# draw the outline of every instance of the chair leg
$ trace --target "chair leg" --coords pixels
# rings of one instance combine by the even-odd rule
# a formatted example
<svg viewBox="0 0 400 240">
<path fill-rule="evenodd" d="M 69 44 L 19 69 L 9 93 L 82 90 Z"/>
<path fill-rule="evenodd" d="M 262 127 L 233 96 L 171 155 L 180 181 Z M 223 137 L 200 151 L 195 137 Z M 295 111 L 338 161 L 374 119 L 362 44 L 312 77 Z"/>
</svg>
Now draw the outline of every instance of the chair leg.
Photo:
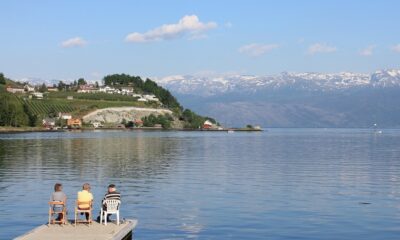
<svg viewBox="0 0 400 240">
<path fill-rule="evenodd" d="M 63 216 L 62 221 L 63 219 L 63 224 L 65 225 L 67 221 L 67 215 L 66 217 L 67 213 L 66 215 L 67 212 L 65 208 L 63 210 Z"/>
<path fill-rule="evenodd" d="M 77 218 L 77 212 L 75 209 L 75 213 L 74 216 L 75 214 L 74 220 L 75 218 L 74 224 L 76 228 Z"/>
<path fill-rule="evenodd" d="M 108 219 L 107 215 L 107 211 L 104 211 L 104 221 L 106 226 L 107 224 L 107 217 Z"/>
<path fill-rule="evenodd" d="M 103 220 L 103 210 L 101 207 L 100 216 L 100 224 L 102 224 Z"/>
<path fill-rule="evenodd" d="M 51 222 L 51 208 L 49 208 L 49 219 L 48 223 L 50 226 Z"/>
<path fill-rule="evenodd" d="M 117 225 L 119 225 L 120 224 L 119 219 L 119 212 L 118 210 L 116 214 L 117 216 Z"/>
</svg>

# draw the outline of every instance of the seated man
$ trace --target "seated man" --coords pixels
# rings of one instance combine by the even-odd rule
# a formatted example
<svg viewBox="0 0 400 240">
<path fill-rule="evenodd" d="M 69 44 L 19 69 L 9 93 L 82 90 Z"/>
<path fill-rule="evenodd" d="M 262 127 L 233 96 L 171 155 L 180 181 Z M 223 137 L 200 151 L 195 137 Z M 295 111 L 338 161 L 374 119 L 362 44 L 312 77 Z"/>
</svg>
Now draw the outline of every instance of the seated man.
<svg viewBox="0 0 400 240">
<path fill-rule="evenodd" d="M 119 192 L 117 192 L 116 187 L 114 184 L 110 184 L 108 187 L 108 190 L 104 197 L 102 201 L 102 207 L 105 212 L 107 210 L 107 206 L 105 204 L 105 200 L 112 199 L 117 200 L 121 200 L 121 196 Z M 111 214 L 108 214 L 107 217 L 107 221 L 110 221 L 110 218 Z M 97 219 L 98 222 L 100 222 L 100 215 Z"/>
<path fill-rule="evenodd" d="M 62 190 L 62 184 L 60 183 L 56 183 L 54 187 L 54 191 L 51 196 L 50 199 L 51 202 L 62 202 L 65 204 L 63 205 L 55 204 L 53 207 L 53 211 L 58 212 L 62 212 L 67 200 L 67 198 L 65 194 Z M 56 219 L 56 221 L 59 221 L 63 219 L 63 213 L 59 213 Z"/>
<path fill-rule="evenodd" d="M 77 200 L 79 203 L 83 202 L 87 202 L 83 204 L 79 204 L 78 207 L 81 210 L 86 210 L 90 209 L 90 204 L 87 203 L 93 201 L 93 196 L 91 192 L 90 191 L 91 188 L 89 183 L 85 183 L 82 188 L 82 189 L 83 190 L 78 192 Z M 85 213 L 87 221 L 88 219 L 89 221 L 89 213 Z"/>
</svg>

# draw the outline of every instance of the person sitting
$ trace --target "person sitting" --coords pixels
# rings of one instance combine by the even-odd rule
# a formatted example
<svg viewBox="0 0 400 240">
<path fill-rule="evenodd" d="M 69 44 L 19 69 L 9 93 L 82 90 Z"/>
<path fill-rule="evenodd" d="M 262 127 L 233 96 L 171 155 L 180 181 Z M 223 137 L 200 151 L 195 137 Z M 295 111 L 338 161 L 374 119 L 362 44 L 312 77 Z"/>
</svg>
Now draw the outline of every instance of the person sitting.
<svg viewBox="0 0 400 240">
<path fill-rule="evenodd" d="M 105 195 L 102 201 L 102 207 L 105 212 L 107 209 L 107 207 L 105 203 L 105 200 L 111 200 L 109 199 L 119 200 L 119 201 L 121 200 L 121 196 L 119 192 L 117 190 L 115 184 L 111 184 L 108 186 L 108 190 Z M 107 221 L 110 221 L 110 218 L 111 214 L 108 214 L 107 217 Z M 100 222 L 100 216 L 98 216 L 97 221 L 98 222 Z"/>
<path fill-rule="evenodd" d="M 61 221 L 63 218 L 64 217 L 62 212 L 63 212 L 67 199 L 66 195 L 62 190 L 62 184 L 60 183 L 56 183 L 54 186 L 54 191 L 51 195 L 50 200 L 52 202 L 60 202 L 64 203 L 64 205 L 58 204 L 53 205 L 53 211 L 55 212 L 59 212 L 56 221 Z"/>
<path fill-rule="evenodd" d="M 77 195 L 78 207 L 81 210 L 89 210 L 91 207 L 91 203 L 93 200 L 93 196 L 91 192 L 90 191 L 91 188 L 89 183 L 85 183 L 84 185 L 83 183 L 82 191 L 79 191 Z M 86 217 L 86 220 L 90 221 L 89 220 L 89 213 L 85 213 Z"/>
</svg>

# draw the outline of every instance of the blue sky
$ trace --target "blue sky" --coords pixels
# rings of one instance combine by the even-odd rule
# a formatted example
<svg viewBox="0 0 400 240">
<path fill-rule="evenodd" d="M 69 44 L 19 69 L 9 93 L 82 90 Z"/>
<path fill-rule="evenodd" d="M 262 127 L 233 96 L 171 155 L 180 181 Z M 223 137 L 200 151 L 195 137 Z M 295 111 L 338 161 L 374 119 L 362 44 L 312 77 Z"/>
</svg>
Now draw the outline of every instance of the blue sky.
<svg viewBox="0 0 400 240">
<path fill-rule="evenodd" d="M 114 73 L 125 73 L 143 76 L 155 76 L 159 77 L 178 74 L 193 74 L 206 72 L 269 75 L 284 71 L 307 72 L 336 72 L 340 71 L 371 72 L 383 68 L 400 68 L 400 16 L 398 12 L 400 1 L 339 1 L 317 1 L 311 0 L 295 1 L 206 1 L 192 0 L 170 1 L 31 1 L 5 0 L 0 2 L 0 71 L 13 78 L 20 79 L 26 77 L 48 79 L 62 79 L 69 80 L 81 77 L 91 80 L 101 79 L 104 75 Z"/>
</svg>

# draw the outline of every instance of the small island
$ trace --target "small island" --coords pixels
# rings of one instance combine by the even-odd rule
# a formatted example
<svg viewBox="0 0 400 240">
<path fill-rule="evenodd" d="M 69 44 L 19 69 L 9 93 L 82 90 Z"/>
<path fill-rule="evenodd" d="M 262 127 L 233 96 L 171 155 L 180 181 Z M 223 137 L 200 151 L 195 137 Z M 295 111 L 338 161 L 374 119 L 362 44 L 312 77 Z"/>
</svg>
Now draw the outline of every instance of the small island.
<svg viewBox="0 0 400 240">
<path fill-rule="evenodd" d="M 70 83 L 60 81 L 56 84 L 49 86 L 44 83 L 34 86 L 27 82 L 18 82 L 6 77 L 0 72 L 0 132 L 54 131 L 106 129 L 158 130 L 225 131 L 261 131 L 260 127 L 249 125 L 244 128 L 227 128 L 222 126 L 213 118 L 197 114 L 189 109 L 185 109 L 171 93 L 150 79 L 143 80 L 141 77 L 124 74 L 118 74 L 108 75 L 103 78 L 103 84 L 86 82 L 85 78 L 80 78 Z"/>
</svg>

